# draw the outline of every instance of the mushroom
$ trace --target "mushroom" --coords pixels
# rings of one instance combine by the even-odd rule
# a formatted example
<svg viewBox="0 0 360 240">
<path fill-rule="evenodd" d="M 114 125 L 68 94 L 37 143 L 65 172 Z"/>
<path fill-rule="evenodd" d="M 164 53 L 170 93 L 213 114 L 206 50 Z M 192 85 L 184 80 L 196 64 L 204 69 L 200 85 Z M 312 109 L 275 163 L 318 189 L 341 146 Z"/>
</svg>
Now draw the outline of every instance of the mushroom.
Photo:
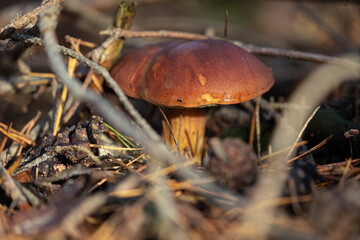
<svg viewBox="0 0 360 240">
<path fill-rule="evenodd" d="M 122 56 L 112 69 L 111 74 L 128 97 L 140 99 L 156 105 L 166 107 L 166 114 L 182 155 L 188 158 L 193 156 L 201 166 L 205 129 L 205 112 L 203 108 L 218 105 L 234 104 L 247 101 L 268 91 L 274 83 L 272 71 L 255 57 L 244 50 L 228 41 L 211 39 L 183 42 L 165 42 L 140 48 Z M 169 146 L 176 147 L 173 137 L 169 128 L 163 120 L 163 131 L 162 135 L 165 141 Z"/>
</svg>

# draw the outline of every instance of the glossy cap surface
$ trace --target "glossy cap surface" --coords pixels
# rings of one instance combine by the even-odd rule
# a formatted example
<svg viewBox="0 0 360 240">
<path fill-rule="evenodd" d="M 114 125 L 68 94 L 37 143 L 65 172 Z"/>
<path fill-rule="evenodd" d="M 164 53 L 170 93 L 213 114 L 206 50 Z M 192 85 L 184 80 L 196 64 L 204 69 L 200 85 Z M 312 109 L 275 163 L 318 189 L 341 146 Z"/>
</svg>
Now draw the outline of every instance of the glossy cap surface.
<svg viewBox="0 0 360 240">
<path fill-rule="evenodd" d="M 202 107 L 216 105 L 233 104 L 249 100 L 266 92 L 273 86 L 274 80 L 271 69 L 266 66 L 258 59 L 241 48 L 227 41 L 221 40 L 201 40 L 181 43 L 167 42 L 143 47 L 123 56 L 111 71 L 112 75 L 127 96 L 145 100 L 153 104 L 162 106 L 186 108 Z"/>
</svg>

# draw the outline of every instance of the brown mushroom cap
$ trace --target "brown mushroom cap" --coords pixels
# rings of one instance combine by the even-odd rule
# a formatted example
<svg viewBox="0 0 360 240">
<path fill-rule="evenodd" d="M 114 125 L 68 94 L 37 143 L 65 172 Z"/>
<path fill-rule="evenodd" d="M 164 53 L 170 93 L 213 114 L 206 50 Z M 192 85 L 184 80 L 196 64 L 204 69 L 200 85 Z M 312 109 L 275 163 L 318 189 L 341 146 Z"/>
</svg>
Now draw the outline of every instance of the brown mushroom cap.
<svg viewBox="0 0 360 240">
<path fill-rule="evenodd" d="M 153 104 L 171 107 L 190 108 L 217 105 L 233 104 L 249 100 L 268 91 L 274 83 L 272 71 L 255 57 L 244 50 L 227 41 L 221 40 L 201 40 L 181 43 L 167 42 L 140 48 L 128 54 L 124 55 L 111 71 L 112 75 L 127 96 L 145 100 Z"/>
</svg>

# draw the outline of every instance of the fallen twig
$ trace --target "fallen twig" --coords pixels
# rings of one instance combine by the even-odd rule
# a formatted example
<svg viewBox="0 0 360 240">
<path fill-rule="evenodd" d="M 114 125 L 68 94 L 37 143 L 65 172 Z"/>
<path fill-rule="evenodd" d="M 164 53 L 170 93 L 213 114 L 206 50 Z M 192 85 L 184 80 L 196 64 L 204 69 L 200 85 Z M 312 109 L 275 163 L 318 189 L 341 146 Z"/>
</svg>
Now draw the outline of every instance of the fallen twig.
<svg viewBox="0 0 360 240">
<path fill-rule="evenodd" d="M 268 56 L 288 58 L 290 59 L 308 61 L 320 63 L 331 63 L 339 65 L 354 70 L 360 71 L 360 63 L 355 62 L 350 60 L 313 53 L 304 52 L 300 51 L 256 46 L 252 44 L 247 44 L 240 41 L 231 41 L 236 45 L 240 46 L 249 52 L 255 54 Z M 100 34 L 113 36 L 125 38 L 145 37 L 172 38 L 183 39 L 190 40 L 199 40 L 208 39 L 211 37 L 203 35 L 182 32 L 161 30 L 159 31 L 137 31 L 125 30 L 117 28 L 113 30 L 108 30 L 100 32 Z"/>
<path fill-rule="evenodd" d="M 4 39 L 9 38 L 10 34 L 14 33 L 16 31 L 21 29 L 25 27 L 29 24 L 31 23 L 35 23 L 38 19 L 39 14 L 46 8 L 55 4 L 63 2 L 65 0 L 51 0 L 36 8 L 30 12 L 20 17 L 14 21 L 4 27 L 0 29 L 0 39 Z"/>
<path fill-rule="evenodd" d="M 99 35 L 105 35 L 114 36 L 120 38 L 148 38 L 146 37 L 153 38 L 173 38 L 189 40 L 200 40 L 209 39 L 210 37 L 204 35 L 191 33 L 172 31 L 161 30 L 157 31 L 138 31 L 126 30 L 119 28 L 115 28 L 117 29 L 101 31 Z"/>
</svg>

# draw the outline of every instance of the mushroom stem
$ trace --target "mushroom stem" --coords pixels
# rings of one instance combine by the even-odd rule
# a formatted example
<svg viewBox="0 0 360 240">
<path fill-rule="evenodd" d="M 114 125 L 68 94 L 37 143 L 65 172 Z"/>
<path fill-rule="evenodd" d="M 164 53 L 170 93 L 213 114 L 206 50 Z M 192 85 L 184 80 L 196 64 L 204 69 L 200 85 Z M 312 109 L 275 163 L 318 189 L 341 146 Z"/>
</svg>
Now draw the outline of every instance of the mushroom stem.
<svg viewBox="0 0 360 240">
<path fill-rule="evenodd" d="M 183 156 L 188 159 L 192 158 L 196 160 L 200 166 L 201 164 L 203 148 L 205 131 L 205 112 L 203 108 L 191 109 L 176 109 L 166 108 L 166 117 L 168 118 L 169 122 L 179 146 L 180 151 Z M 168 146 L 174 149 L 178 149 L 176 145 L 170 130 L 169 127 L 164 120 L 162 121 L 163 127 L 163 131 L 162 136 Z"/>
</svg>

